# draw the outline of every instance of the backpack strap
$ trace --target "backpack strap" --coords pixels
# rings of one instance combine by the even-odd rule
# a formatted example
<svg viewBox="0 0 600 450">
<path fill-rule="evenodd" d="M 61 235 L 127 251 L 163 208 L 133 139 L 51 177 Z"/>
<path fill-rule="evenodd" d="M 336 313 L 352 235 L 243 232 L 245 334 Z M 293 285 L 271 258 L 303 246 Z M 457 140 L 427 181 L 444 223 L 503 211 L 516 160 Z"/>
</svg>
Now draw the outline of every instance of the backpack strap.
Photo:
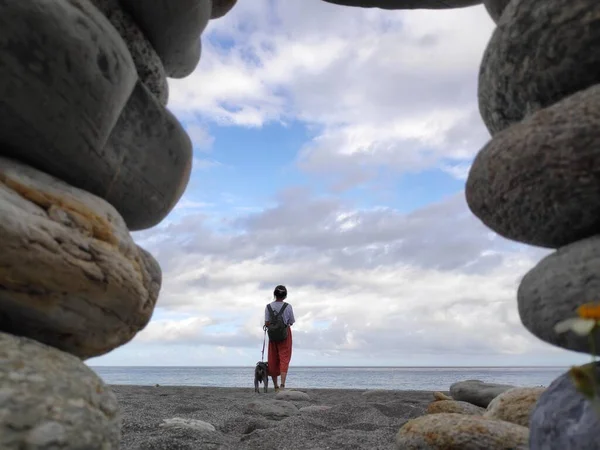
<svg viewBox="0 0 600 450">
<path fill-rule="evenodd" d="M 288 305 L 286 302 L 283 302 L 282 308 L 280 309 L 279 314 L 282 315 L 283 315 L 283 313 Z"/>
<path fill-rule="evenodd" d="M 273 320 L 276 315 L 276 314 L 272 308 L 270 304 L 267 304 L 267 307 L 269 311 L 270 317 L 270 321 L 274 321 Z"/>
</svg>

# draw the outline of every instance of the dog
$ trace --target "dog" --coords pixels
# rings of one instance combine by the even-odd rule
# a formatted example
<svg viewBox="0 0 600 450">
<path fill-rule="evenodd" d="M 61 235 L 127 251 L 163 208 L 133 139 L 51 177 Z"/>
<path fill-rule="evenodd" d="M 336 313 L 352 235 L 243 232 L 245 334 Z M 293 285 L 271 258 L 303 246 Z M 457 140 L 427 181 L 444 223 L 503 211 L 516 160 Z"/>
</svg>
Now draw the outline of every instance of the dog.
<svg viewBox="0 0 600 450">
<path fill-rule="evenodd" d="M 259 383 L 264 383 L 264 392 L 267 393 L 268 389 L 268 362 L 257 362 L 254 373 L 254 378 L 255 392 L 259 394 Z"/>
</svg>

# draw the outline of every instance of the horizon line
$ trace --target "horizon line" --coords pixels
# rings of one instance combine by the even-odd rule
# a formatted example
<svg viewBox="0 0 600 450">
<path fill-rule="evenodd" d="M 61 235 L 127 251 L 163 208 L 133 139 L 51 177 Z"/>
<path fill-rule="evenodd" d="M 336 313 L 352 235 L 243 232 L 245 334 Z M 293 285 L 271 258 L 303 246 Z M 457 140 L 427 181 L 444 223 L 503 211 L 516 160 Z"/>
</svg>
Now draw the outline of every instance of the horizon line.
<svg viewBox="0 0 600 450">
<path fill-rule="evenodd" d="M 295 368 L 377 368 L 408 369 L 434 368 L 457 369 L 474 369 L 479 368 L 483 369 L 504 368 L 562 368 L 570 365 L 566 364 L 564 365 L 537 365 L 519 366 L 515 365 L 493 366 L 476 365 L 472 366 L 391 366 L 385 365 L 367 366 L 345 365 L 304 365 L 292 366 Z M 166 365 L 96 365 L 86 364 L 90 367 L 123 368 L 244 368 L 253 367 L 253 365 Z"/>
</svg>

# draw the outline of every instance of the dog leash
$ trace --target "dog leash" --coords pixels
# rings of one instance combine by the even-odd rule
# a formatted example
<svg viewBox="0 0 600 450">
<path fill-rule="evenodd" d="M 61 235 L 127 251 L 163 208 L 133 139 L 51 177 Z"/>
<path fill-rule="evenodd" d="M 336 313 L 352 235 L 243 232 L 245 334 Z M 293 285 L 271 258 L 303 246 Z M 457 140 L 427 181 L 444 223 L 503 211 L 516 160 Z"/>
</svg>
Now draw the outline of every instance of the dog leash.
<svg viewBox="0 0 600 450">
<path fill-rule="evenodd" d="M 266 340 L 266 333 L 267 331 L 265 326 L 264 331 L 264 335 L 262 351 L 261 362 L 264 362 L 264 355 Z"/>
</svg>

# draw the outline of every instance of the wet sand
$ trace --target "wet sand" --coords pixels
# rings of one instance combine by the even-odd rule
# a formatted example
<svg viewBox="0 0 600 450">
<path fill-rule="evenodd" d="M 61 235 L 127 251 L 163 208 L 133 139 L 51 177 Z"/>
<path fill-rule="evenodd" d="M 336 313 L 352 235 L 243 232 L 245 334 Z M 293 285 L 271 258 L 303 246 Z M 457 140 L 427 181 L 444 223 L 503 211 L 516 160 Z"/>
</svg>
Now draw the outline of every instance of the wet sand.
<svg viewBox="0 0 600 450">
<path fill-rule="evenodd" d="M 433 397 L 430 391 L 380 391 L 317 389 L 295 389 L 305 394 L 286 394 L 305 398 L 286 400 L 278 399 L 271 388 L 268 393 L 255 393 L 253 388 L 161 387 L 112 385 L 119 400 L 123 419 L 121 449 L 126 450 L 254 449 L 269 450 L 322 449 L 394 449 L 394 438 L 399 428 L 408 420 L 422 415 Z M 165 419 L 193 419 L 189 425 L 173 427 L 164 425 Z M 202 421 L 212 425 L 214 430 L 202 429 L 211 426 L 193 421 Z"/>
</svg>

